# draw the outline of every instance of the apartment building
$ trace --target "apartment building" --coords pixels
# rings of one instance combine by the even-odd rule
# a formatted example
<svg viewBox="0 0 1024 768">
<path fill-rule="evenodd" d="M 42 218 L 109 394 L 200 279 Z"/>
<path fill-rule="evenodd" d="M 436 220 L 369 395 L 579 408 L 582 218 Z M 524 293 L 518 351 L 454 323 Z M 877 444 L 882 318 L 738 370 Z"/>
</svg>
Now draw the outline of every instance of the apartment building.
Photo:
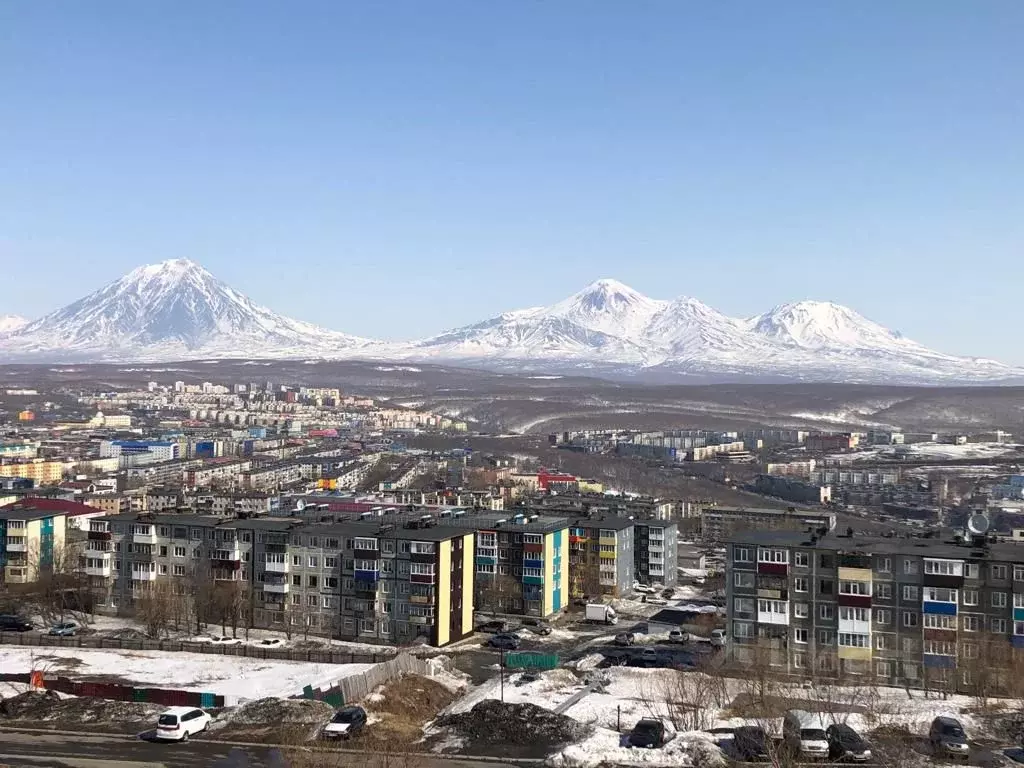
<svg viewBox="0 0 1024 768">
<path fill-rule="evenodd" d="M 0 510 L 0 581 L 9 584 L 29 583 L 36 581 L 41 573 L 54 566 L 55 560 L 66 556 L 65 551 L 66 515 L 46 509 L 36 509 L 27 504 L 17 503 Z"/>
<path fill-rule="evenodd" d="M 238 483 L 241 475 L 252 468 L 252 462 L 248 459 L 214 458 L 215 459 L 201 460 L 200 466 L 194 466 L 185 471 L 183 477 L 184 484 L 190 487 L 197 488 L 208 487 L 214 483 L 230 485 Z"/>
<path fill-rule="evenodd" d="M 49 461 L 42 459 L 26 459 L 0 463 L 0 475 L 11 477 L 19 477 L 33 480 L 36 485 L 50 485 L 59 483 L 63 476 L 65 465 L 62 461 Z"/>
<path fill-rule="evenodd" d="M 1005 690 L 1012 682 L 1013 651 L 1024 647 L 1024 550 L 1012 543 L 961 544 L 933 539 L 826 536 L 784 531 L 753 531 L 737 535 L 729 544 L 727 586 L 730 658 L 739 663 L 765 662 L 782 671 L 796 674 L 871 679 L 880 683 L 969 693 L 983 685 L 991 693 Z"/>
<path fill-rule="evenodd" d="M 630 594 L 636 581 L 634 553 L 635 522 L 627 518 L 578 518 L 571 523 L 568 536 L 569 578 L 570 596 L 574 598 L 602 596 L 617 597 Z"/>
<path fill-rule="evenodd" d="M 835 514 L 792 509 L 786 510 L 742 507 L 734 508 L 713 506 L 701 509 L 701 537 L 706 541 L 725 542 L 735 534 L 749 530 L 804 530 L 808 528 L 834 528 L 836 523 Z"/>
<path fill-rule="evenodd" d="M 678 527 L 675 523 L 647 520 L 636 520 L 634 524 L 634 559 L 636 580 L 646 585 L 659 584 L 665 586 L 675 586 L 678 582 Z"/>
</svg>

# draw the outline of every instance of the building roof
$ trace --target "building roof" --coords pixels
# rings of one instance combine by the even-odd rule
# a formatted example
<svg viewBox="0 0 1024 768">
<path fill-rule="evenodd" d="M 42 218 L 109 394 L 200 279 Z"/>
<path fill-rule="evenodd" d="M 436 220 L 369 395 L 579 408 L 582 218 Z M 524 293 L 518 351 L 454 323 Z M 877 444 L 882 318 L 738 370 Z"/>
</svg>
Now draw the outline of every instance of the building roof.
<svg viewBox="0 0 1024 768">
<path fill-rule="evenodd" d="M 589 528 L 617 530 L 632 528 L 637 521 L 627 517 L 610 517 L 600 516 L 598 517 L 578 517 L 570 521 L 570 527 L 583 528 Z"/>
<path fill-rule="evenodd" d="M 101 514 L 104 510 L 81 503 L 62 499 L 28 496 L 17 501 L 0 508 L 0 513 L 11 511 L 23 514 L 26 510 L 32 510 L 40 512 L 41 517 L 51 516 L 55 514 L 62 514 L 72 517 L 76 516 Z"/>
</svg>

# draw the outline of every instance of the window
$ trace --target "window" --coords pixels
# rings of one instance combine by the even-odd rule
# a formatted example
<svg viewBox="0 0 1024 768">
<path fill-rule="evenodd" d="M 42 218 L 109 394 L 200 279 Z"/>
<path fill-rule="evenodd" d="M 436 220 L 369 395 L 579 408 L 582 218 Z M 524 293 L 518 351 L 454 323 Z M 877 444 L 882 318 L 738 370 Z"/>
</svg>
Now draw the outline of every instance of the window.
<svg viewBox="0 0 1024 768">
<path fill-rule="evenodd" d="M 819 607 L 819 618 L 823 620 L 832 620 L 835 616 L 835 606 L 830 604 L 821 604 Z"/>
<path fill-rule="evenodd" d="M 924 621 L 923 626 L 927 629 L 956 630 L 956 617 L 929 613 L 924 615 Z"/>
<path fill-rule="evenodd" d="M 919 600 L 919 592 L 917 586 L 908 585 L 904 585 L 902 593 L 902 600 L 908 602 L 915 602 Z"/>
<path fill-rule="evenodd" d="M 990 566 L 990 577 L 995 580 L 1005 580 L 1007 577 L 1007 566 L 1003 564 L 994 564 Z"/>
<path fill-rule="evenodd" d="M 924 560 L 924 573 L 931 575 L 956 576 L 962 576 L 962 562 L 954 560 L 929 559 Z"/>
<path fill-rule="evenodd" d="M 809 592 L 809 583 L 807 577 L 798 577 L 794 579 L 794 592 Z"/>
<path fill-rule="evenodd" d="M 933 655 L 956 656 L 956 643 L 932 640 L 925 640 L 923 644 L 923 653 Z"/>
<path fill-rule="evenodd" d="M 753 573 L 735 572 L 734 575 L 734 586 L 742 588 L 753 588 L 755 580 Z"/>
<path fill-rule="evenodd" d="M 961 647 L 964 658 L 969 659 L 976 659 L 979 655 L 979 646 L 975 643 L 963 643 Z"/>
<path fill-rule="evenodd" d="M 875 609 L 874 614 L 874 622 L 881 624 L 887 624 L 891 623 L 891 611 L 884 609 Z"/>
<path fill-rule="evenodd" d="M 834 586 L 833 580 L 829 579 L 821 579 L 819 582 L 819 594 L 824 595 L 829 595 L 833 594 Z"/>
<path fill-rule="evenodd" d="M 874 597 L 877 599 L 888 600 L 892 600 L 892 584 L 884 583 L 878 583 L 873 585 L 874 589 Z"/>
<path fill-rule="evenodd" d="M 303 562 L 303 558 L 299 555 L 292 555 L 292 565 L 296 567 L 301 567 Z"/>
<path fill-rule="evenodd" d="M 965 589 L 962 593 L 962 601 L 964 606 L 978 606 L 978 590 L 969 590 Z"/>
<path fill-rule="evenodd" d="M 912 663 L 902 662 L 903 676 L 909 680 L 917 680 L 920 676 L 919 665 Z"/>
<path fill-rule="evenodd" d="M 328 589 L 337 589 L 339 584 L 339 579 L 336 577 L 325 577 L 324 582 L 324 587 Z M 388 582 L 383 582 L 386 584 Z"/>
<path fill-rule="evenodd" d="M 793 612 L 794 618 L 808 618 L 809 614 L 809 605 L 806 603 L 793 603 Z"/>
<path fill-rule="evenodd" d="M 165 557 L 168 555 L 168 547 L 164 546 L 160 546 L 159 548 L 159 552 L 160 556 Z"/>
<path fill-rule="evenodd" d="M 794 653 L 792 657 L 793 663 L 793 667 L 796 669 L 802 669 L 806 667 L 806 655 L 802 653 Z"/>
<path fill-rule="evenodd" d="M 865 608 L 851 607 L 844 606 L 840 608 L 839 617 L 841 621 L 854 621 L 867 622 L 870 620 L 869 615 L 869 609 Z"/>
<path fill-rule="evenodd" d="M 834 642 L 834 634 L 832 630 L 824 629 L 819 629 L 817 632 L 817 641 L 820 646 L 831 646 Z"/>
<path fill-rule="evenodd" d="M 307 595 L 307 605 L 310 607 L 317 607 L 319 603 L 318 595 Z"/>
<path fill-rule="evenodd" d="M 963 630 L 966 632 L 975 632 L 979 631 L 979 617 L 975 616 L 962 616 L 963 626 Z"/>
<path fill-rule="evenodd" d="M 754 618 L 755 604 L 753 598 L 734 598 L 734 617 L 739 618 L 744 618 L 749 619 Z"/>
<path fill-rule="evenodd" d="M 1024 635 L 1024 621 L 1014 621 L 1014 635 Z"/>
<path fill-rule="evenodd" d="M 758 609 L 759 613 L 770 613 L 782 616 L 787 615 L 788 611 L 787 603 L 784 601 L 762 599 L 758 601 Z"/>
<path fill-rule="evenodd" d="M 794 628 L 794 642 L 798 644 L 807 644 L 809 641 L 809 630 L 805 628 Z"/>
<path fill-rule="evenodd" d="M 201 549 L 199 548 L 194 548 L 192 551 L 192 558 L 195 559 L 199 559 L 201 555 Z"/>
<path fill-rule="evenodd" d="M 887 557 L 879 557 L 876 562 L 877 570 L 882 573 L 891 573 L 891 558 Z"/>
<path fill-rule="evenodd" d="M 182 546 L 174 546 L 174 557 L 179 557 L 184 558 L 186 555 L 186 548 Z"/>
<path fill-rule="evenodd" d="M 307 578 L 307 583 L 309 588 L 318 588 L 318 577 L 314 575 L 309 575 Z"/>
<path fill-rule="evenodd" d="M 766 548 L 758 548 L 758 562 L 765 563 L 769 563 L 788 564 L 788 551 L 784 549 Z"/>
<path fill-rule="evenodd" d="M 1007 623 L 1006 619 L 996 618 L 990 618 L 990 626 L 991 632 L 999 634 L 1005 634 L 1007 631 Z"/>
<path fill-rule="evenodd" d="M 919 620 L 919 613 L 908 611 L 904 611 L 902 615 L 902 623 L 904 627 L 914 627 L 918 626 Z"/>
<path fill-rule="evenodd" d="M 1013 581 L 1024 581 L 1024 565 L 1013 565 Z"/>
<path fill-rule="evenodd" d="M 733 553 L 733 558 L 734 562 L 751 562 L 751 556 L 750 549 L 747 547 L 734 546 Z"/>
<path fill-rule="evenodd" d="M 338 558 L 335 556 L 325 556 L 324 561 L 324 567 L 329 569 L 338 568 Z"/>
<path fill-rule="evenodd" d="M 333 605 L 333 596 L 321 596 L 321 607 L 325 609 L 330 609 Z"/>
<path fill-rule="evenodd" d="M 835 555 L 831 554 L 819 554 L 819 566 L 824 569 L 831 569 L 835 567 Z"/>
<path fill-rule="evenodd" d="M 159 565 L 159 574 L 163 575 L 167 575 L 168 573 L 168 566 L 163 564 Z"/>
<path fill-rule="evenodd" d="M 292 585 L 301 587 L 302 583 L 302 575 L 292 575 Z"/>
<path fill-rule="evenodd" d="M 904 568 L 903 569 L 904 574 L 918 574 L 918 561 L 913 559 L 904 559 L 903 564 Z"/>
<path fill-rule="evenodd" d="M 852 633 L 839 633 L 839 646 L 844 647 L 866 648 L 870 647 L 868 634 Z"/>
<path fill-rule="evenodd" d="M 920 652 L 919 641 L 913 638 L 904 637 L 901 641 L 902 652 L 906 654 L 915 654 Z"/>
<path fill-rule="evenodd" d="M 977 579 L 980 577 L 980 568 L 978 563 L 966 563 L 964 566 L 964 578 Z"/>
<path fill-rule="evenodd" d="M 876 661 L 876 676 L 880 678 L 890 678 L 892 675 L 892 662 L 888 661 Z"/>
<path fill-rule="evenodd" d="M 873 634 L 874 642 L 874 646 L 876 650 L 891 650 L 893 647 L 893 635 L 878 633 Z"/>
<path fill-rule="evenodd" d="M 308 556 L 308 568 L 319 568 L 319 558 L 316 556 Z"/>
<path fill-rule="evenodd" d="M 395 550 L 395 542 L 392 540 L 386 539 L 381 542 L 381 552 L 385 554 L 394 554 Z"/>
<path fill-rule="evenodd" d="M 185 567 L 182 565 L 173 565 L 173 576 L 185 576 Z"/>
<path fill-rule="evenodd" d="M 477 564 L 476 572 L 486 574 L 492 574 L 496 572 L 496 568 L 495 564 Z"/>
<path fill-rule="evenodd" d="M 871 594 L 870 583 L 858 581 L 840 581 L 839 593 L 844 595 L 867 596 Z"/>
<path fill-rule="evenodd" d="M 996 608 L 1005 608 L 1007 604 L 1007 596 L 1005 592 L 993 592 L 991 595 L 991 607 Z"/>
<path fill-rule="evenodd" d="M 954 589 L 941 588 L 935 587 L 924 587 L 924 601 L 929 602 L 957 603 L 958 599 L 958 591 Z"/>
<path fill-rule="evenodd" d="M 800 551 L 794 553 L 795 565 L 801 567 L 809 567 L 809 553 Z"/>
<path fill-rule="evenodd" d="M 1013 604 L 1014 608 L 1024 608 L 1024 593 L 1014 593 L 1013 598 Z"/>
<path fill-rule="evenodd" d="M 735 621 L 733 623 L 733 635 L 737 638 L 750 638 L 754 636 L 753 625 L 747 622 Z"/>
</svg>

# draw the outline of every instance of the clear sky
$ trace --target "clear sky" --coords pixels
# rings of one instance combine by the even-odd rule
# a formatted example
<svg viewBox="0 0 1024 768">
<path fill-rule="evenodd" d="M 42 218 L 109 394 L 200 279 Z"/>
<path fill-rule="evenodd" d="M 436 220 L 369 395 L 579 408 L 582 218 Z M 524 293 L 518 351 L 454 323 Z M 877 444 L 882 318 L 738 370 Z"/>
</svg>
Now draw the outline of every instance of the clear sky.
<svg viewBox="0 0 1024 768">
<path fill-rule="evenodd" d="M 392 0 L 372 2 L 13 0 L 0 4 L 0 264 L 4 281 L 0 311 L 38 317 L 143 263 L 190 257 L 254 299 L 286 314 L 344 331 L 379 338 L 414 338 L 515 308 L 554 302 L 600 277 L 615 277 L 658 299 L 691 294 L 732 315 L 752 315 L 781 302 L 809 298 L 836 300 L 939 350 L 1024 362 L 1019 326 L 1024 247 L 1024 7 L 1022 0 L 703 2 L 696 0 Z"/>
</svg>

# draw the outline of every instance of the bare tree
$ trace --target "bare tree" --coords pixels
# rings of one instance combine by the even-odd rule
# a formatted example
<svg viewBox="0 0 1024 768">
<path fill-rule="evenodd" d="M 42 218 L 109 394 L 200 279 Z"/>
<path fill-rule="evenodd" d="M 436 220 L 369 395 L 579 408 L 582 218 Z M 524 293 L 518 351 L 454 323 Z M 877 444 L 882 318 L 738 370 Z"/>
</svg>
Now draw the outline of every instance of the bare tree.
<svg viewBox="0 0 1024 768">
<path fill-rule="evenodd" d="M 154 638 L 159 638 L 161 634 L 166 636 L 171 618 L 177 602 L 173 583 L 166 581 L 157 581 L 143 591 L 135 601 L 136 616 L 140 619 L 146 628 L 147 634 Z"/>
<path fill-rule="evenodd" d="M 495 574 L 477 574 L 475 590 L 475 608 L 479 611 L 487 611 L 495 616 L 510 609 L 510 601 L 522 599 L 522 584 L 513 577 L 507 574 L 493 573 Z"/>
</svg>

